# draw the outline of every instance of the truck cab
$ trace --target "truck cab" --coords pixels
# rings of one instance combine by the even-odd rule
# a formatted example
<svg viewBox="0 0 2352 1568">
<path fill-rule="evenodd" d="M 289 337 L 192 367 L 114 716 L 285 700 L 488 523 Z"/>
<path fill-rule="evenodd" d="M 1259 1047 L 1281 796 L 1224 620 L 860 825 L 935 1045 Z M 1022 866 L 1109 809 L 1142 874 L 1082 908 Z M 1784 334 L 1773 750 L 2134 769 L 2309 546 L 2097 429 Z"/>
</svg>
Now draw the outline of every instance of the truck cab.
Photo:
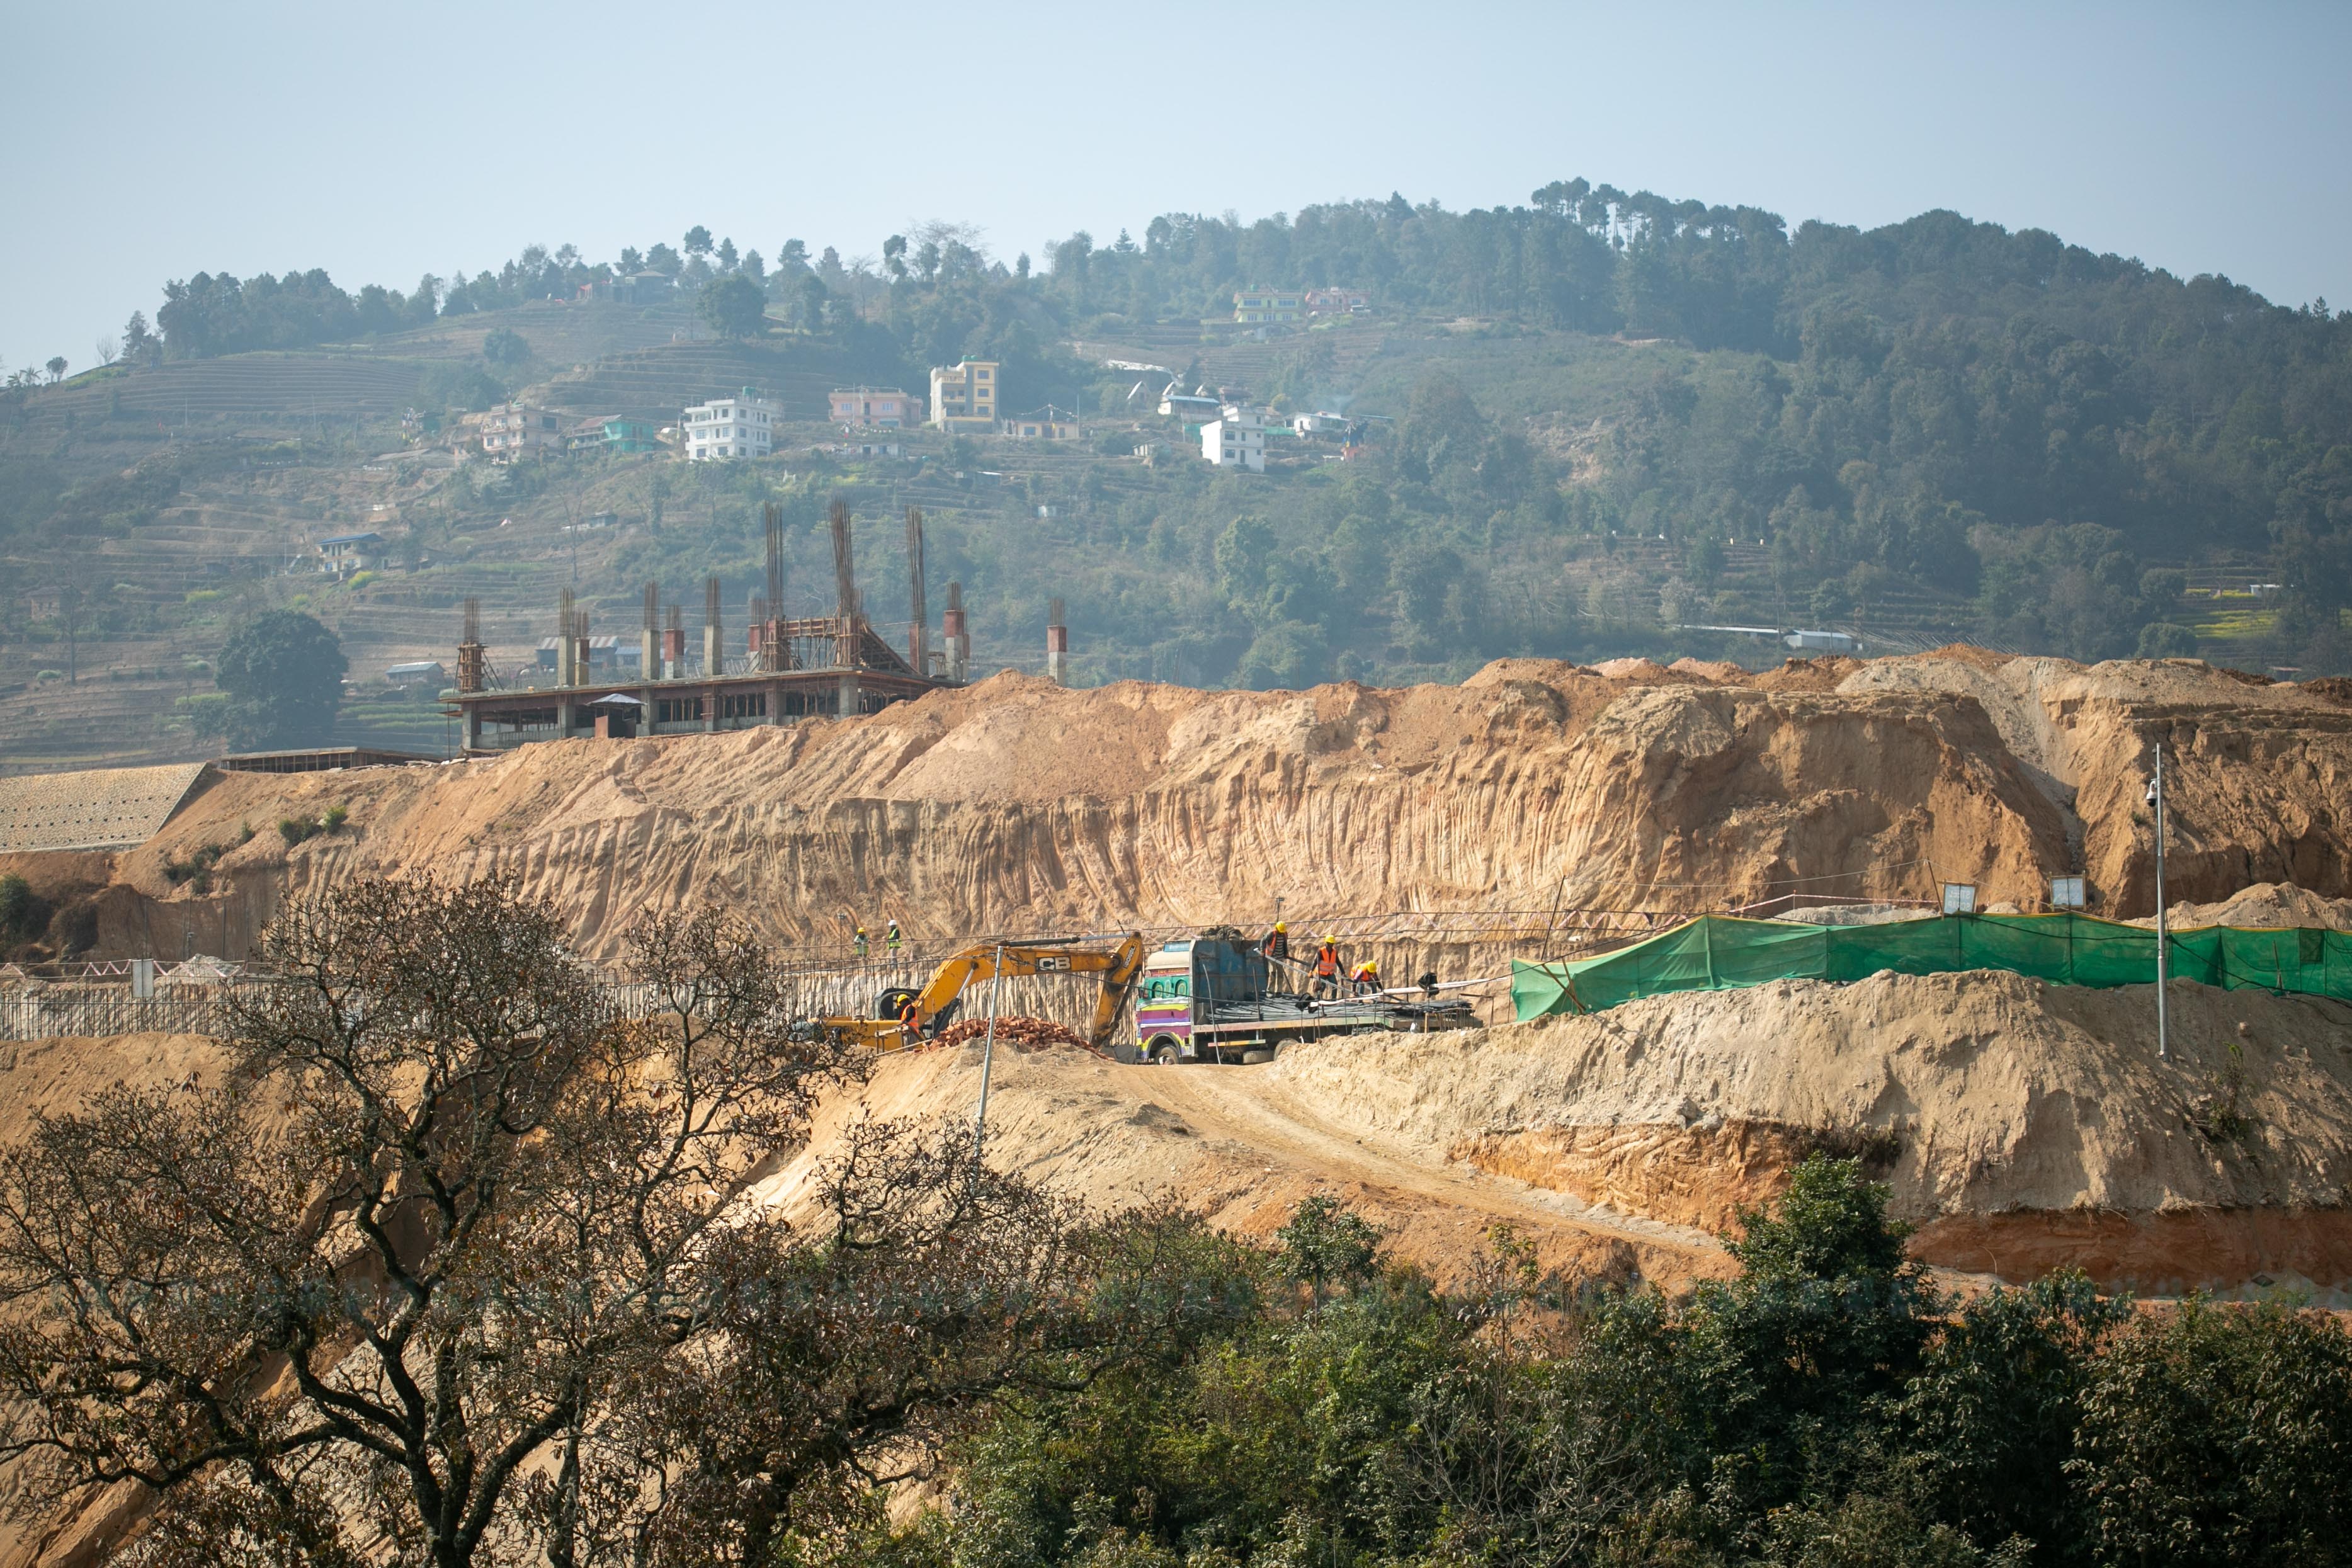
<svg viewBox="0 0 2352 1568">
<path fill-rule="evenodd" d="M 1171 940 L 1146 955 L 1135 999 L 1136 1037 L 1141 1058 L 1160 1062 L 1198 1057 L 1206 1047 L 1214 1060 L 1216 1026 L 1234 1005 L 1261 1002 L 1266 994 L 1269 965 L 1262 954 L 1222 937 Z"/>
</svg>

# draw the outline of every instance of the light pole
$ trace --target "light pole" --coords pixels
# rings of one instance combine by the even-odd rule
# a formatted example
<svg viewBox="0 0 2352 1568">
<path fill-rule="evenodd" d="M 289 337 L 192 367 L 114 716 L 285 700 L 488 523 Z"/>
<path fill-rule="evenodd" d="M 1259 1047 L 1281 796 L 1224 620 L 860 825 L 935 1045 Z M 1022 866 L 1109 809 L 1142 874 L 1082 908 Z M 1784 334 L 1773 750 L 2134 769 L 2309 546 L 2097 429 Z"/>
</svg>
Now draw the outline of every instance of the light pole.
<svg viewBox="0 0 2352 1568">
<path fill-rule="evenodd" d="M 973 1176 L 976 1189 L 984 1157 L 985 1119 L 988 1105 L 993 1046 L 998 1016 L 998 1004 L 1003 968 L 1003 947 L 1001 943 L 996 949 L 989 996 L 987 1027 L 983 1049 L 982 1074 L 975 1121 Z"/>
<path fill-rule="evenodd" d="M 2169 1060 L 2167 1003 L 2168 927 L 2164 870 L 2165 834 L 2162 752 L 2160 741 L 2154 749 L 2154 767 L 2145 798 L 2154 814 L 2157 917 L 2157 1014 L 2159 1060 Z"/>
</svg>

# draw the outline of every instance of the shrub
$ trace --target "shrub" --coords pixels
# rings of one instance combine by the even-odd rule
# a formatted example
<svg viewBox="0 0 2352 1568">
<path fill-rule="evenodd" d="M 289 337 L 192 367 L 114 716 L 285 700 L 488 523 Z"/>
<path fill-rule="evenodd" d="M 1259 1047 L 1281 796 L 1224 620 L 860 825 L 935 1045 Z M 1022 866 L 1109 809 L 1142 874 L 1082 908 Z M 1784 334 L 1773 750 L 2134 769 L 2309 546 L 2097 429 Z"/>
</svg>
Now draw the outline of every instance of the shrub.
<svg viewBox="0 0 2352 1568">
<path fill-rule="evenodd" d="M 2198 640 L 2194 631 L 2180 625 L 2158 621 L 2145 625 L 2139 632 L 2136 655 L 2142 658 L 2185 658 L 2197 657 Z"/>
<path fill-rule="evenodd" d="M 25 877 L 12 873 L 0 877 L 0 938 L 14 940 L 30 939 L 47 926 L 49 916 L 48 906 L 34 892 Z"/>
</svg>

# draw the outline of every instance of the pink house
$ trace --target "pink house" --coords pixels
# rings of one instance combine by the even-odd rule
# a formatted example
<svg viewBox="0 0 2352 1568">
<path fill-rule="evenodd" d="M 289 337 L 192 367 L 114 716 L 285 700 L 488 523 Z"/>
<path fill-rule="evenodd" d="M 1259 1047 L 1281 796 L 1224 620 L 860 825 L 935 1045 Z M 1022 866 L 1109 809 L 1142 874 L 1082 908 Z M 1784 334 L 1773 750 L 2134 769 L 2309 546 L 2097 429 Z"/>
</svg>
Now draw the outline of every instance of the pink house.
<svg viewBox="0 0 2352 1568">
<path fill-rule="evenodd" d="M 834 389 L 829 395 L 830 421 L 845 426 L 903 428 L 921 424 L 925 399 L 896 388 L 860 387 Z"/>
</svg>

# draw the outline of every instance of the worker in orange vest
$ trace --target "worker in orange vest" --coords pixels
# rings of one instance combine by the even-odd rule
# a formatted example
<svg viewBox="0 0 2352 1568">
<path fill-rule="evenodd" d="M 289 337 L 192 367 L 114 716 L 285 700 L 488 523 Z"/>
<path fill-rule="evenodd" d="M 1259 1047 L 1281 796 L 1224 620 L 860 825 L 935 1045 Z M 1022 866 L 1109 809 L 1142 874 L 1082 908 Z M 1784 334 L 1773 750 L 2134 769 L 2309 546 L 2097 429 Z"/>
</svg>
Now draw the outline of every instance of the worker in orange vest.
<svg viewBox="0 0 2352 1568">
<path fill-rule="evenodd" d="M 1328 935 L 1323 937 L 1312 971 L 1310 994 L 1336 998 L 1339 994 L 1341 965 L 1335 941 Z"/>
<path fill-rule="evenodd" d="M 1354 992 L 1358 995 L 1378 993 L 1381 988 L 1376 960 L 1368 958 L 1352 972 L 1350 977 Z"/>
<path fill-rule="evenodd" d="M 903 998 L 898 1016 L 902 1027 L 902 1046 L 910 1047 L 919 1042 L 921 1036 L 920 1025 L 921 1014 L 917 996 L 911 993 Z"/>
</svg>

